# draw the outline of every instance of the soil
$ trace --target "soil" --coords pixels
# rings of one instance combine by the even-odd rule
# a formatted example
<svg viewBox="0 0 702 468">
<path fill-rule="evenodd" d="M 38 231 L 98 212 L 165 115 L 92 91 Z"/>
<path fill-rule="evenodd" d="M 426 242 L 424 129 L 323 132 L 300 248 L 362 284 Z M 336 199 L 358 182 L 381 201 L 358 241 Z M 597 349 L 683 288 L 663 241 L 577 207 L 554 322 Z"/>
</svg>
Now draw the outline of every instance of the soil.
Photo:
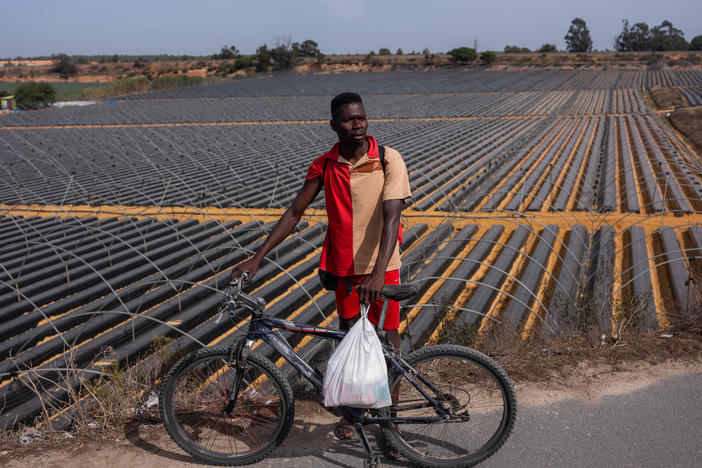
<svg viewBox="0 0 702 468">
<path fill-rule="evenodd" d="M 678 109 L 671 113 L 668 118 L 674 127 L 687 138 L 693 147 L 697 155 L 702 155 L 702 132 L 699 130 L 702 129 L 702 107 L 695 107 Z"/>
<path fill-rule="evenodd" d="M 669 87 L 667 88 L 655 88 L 650 91 L 651 96 L 656 106 L 660 109 L 671 109 L 679 106 L 683 106 L 687 104 L 686 99 L 678 89 L 673 87 Z"/>
<path fill-rule="evenodd" d="M 143 420 L 128 422 L 121 431 L 93 434 L 89 431 L 70 437 L 62 433 L 54 435 L 50 441 L 31 444 L 23 447 L 8 440 L 0 446 L 0 465 L 10 468 L 37 466 L 48 468 L 69 466 L 76 467 L 127 466 L 134 468 L 144 468 L 156 466 L 202 466 L 173 443 L 157 419 Z M 545 380 L 516 382 L 519 405 L 538 406 L 547 405 L 570 399 L 596 403 L 604 396 L 622 394 L 639 390 L 668 377 L 698 372 L 702 372 L 702 358 L 698 357 L 670 360 L 653 364 L 643 361 L 620 364 L 584 362 L 554 372 Z M 341 443 L 333 436 L 333 430 L 338 419 L 315 401 L 303 397 L 296 400 L 296 416 L 293 428 L 281 446 L 276 452 L 276 458 L 281 461 L 325 450 Z"/>
</svg>

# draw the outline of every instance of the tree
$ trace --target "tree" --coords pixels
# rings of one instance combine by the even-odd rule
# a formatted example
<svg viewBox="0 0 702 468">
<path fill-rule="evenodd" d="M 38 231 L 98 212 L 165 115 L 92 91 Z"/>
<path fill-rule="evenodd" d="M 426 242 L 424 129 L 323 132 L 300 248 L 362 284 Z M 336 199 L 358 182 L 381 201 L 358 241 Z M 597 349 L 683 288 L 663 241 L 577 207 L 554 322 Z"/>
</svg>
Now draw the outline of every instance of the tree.
<svg viewBox="0 0 702 468">
<path fill-rule="evenodd" d="M 504 52 L 507 53 L 530 53 L 531 51 L 529 48 L 516 46 L 517 45 L 506 45 L 504 48 Z"/>
<path fill-rule="evenodd" d="M 615 41 L 615 49 L 619 51 L 645 51 L 651 49 L 651 33 L 648 26 L 645 22 L 639 22 L 630 27 L 627 19 L 623 20 L 623 30 L 617 37 Z"/>
<path fill-rule="evenodd" d="M 398 48 L 396 52 L 396 55 L 403 55 L 404 53 L 402 49 L 403 48 Z"/>
<path fill-rule="evenodd" d="M 426 49 L 423 49 L 422 53 L 425 57 L 429 57 L 431 54 L 430 50 L 428 48 L 424 48 Z"/>
<path fill-rule="evenodd" d="M 391 55 L 391 53 L 390 49 L 386 48 L 380 48 L 378 51 L 378 55 Z"/>
<path fill-rule="evenodd" d="M 689 45 L 685 39 L 682 30 L 675 28 L 670 21 L 664 20 L 661 25 L 653 27 L 651 30 L 651 36 L 652 50 L 661 51 L 689 50 Z"/>
<path fill-rule="evenodd" d="M 52 71 L 59 74 L 62 78 L 67 78 L 77 73 L 77 68 L 76 66 L 68 55 L 63 53 L 52 55 L 53 65 Z"/>
<path fill-rule="evenodd" d="M 234 65 L 236 70 L 240 70 L 241 69 L 250 67 L 252 64 L 252 60 L 250 56 L 240 56 L 235 59 Z"/>
<path fill-rule="evenodd" d="M 56 93 L 55 89 L 50 84 L 46 83 L 27 82 L 18 86 L 15 91 L 14 95 L 18 108 L 23 109 L 36 109 L 47 106 L 54 102 Z"/>
<path fill-rule="evenodd" d="M 477 54 L 475 49 L 463 46 L 448 51 L 447 54 L 452 57 L 453 60 L 457 62 L 472 62 L 477 58 Z"/>
<path fill-rule="evenodd" d="M 570 52 L 587 52 L 592 50 L 592 42 L 589 30 L 584 20 L 580 18 L 574 18 L 572 21 L 568 31 L 564 38 L 566 42 L 567 50 Z"/>
<path fill-rule="evenodd" d="M 548 43 L 544 43 L 538 50 L 538 52 L 544 53 L 555 52 L 557 51 L 556 45 Z"/>
<path fill-rule="evenodd" d="M 256 71 L 264 71 L 270 66 L 272 57 L 271 52 L 268 48 L 267 43 L 257 48 L 255 56 L 256 58 Z"/>
<path fill-rule="evenodd" d="M 286 70 L 292 68 L 295 62 L 295 54 L 291 46 L 288 46 L 284 44 L 280 44 L 274 48 L 270 51 L 272 59 L 275 61 L 276 68 Z"/>
<path fill-rule="evenodd" d="M 491 51 L 485 51 L 481 53 L 480 58 L 481 60 L 487 64 L 493 63 L 495 61 L 497 57 L 495 52 Z"/>
<path fill-rule="evenodd" d="M 690 50 L 702 50 L 702 35 L 698 35 L 693 38 L 690 43 Z"/>
<path fill-rule="evenodd" d="M 318 57 L 321 55 L 321 51 L 319 50 L 318 45 L 315 41 L 309 39 L 302 42 L 298 47 L 297 56 L 306 57 Z"/>
<path fill-rule="evenodd" d="M 690 46 L 685 39 L 682 31 L 674 27 L 670 21 L 665 20 L 661 24 L 650 29 L 646 23 L 642 22 L 629 26 L 628 20 L 623 20 L 623 30 L 617 37 L 615 41 L 615 48 L 620 51 L 659 51 L 682 50 L 688 50 Z"/>
<path fill-rule="evenodd" d="M 219 54 L 214 54 L 213 57 L 215 59 L 233 59 L 237 58 L 240 54 L 239 50 L 238 50 L 234 44 L 229 47 L 223 46 Z"/>
</svg>

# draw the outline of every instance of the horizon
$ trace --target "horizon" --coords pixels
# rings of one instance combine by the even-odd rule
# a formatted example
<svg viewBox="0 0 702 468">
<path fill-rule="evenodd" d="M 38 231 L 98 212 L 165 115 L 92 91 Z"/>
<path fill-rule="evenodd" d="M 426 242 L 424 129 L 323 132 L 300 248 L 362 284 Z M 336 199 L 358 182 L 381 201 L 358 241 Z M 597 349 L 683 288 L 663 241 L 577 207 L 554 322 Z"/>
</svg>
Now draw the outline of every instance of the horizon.
<svg viewBox="0 0 702 468">
<path fill-rule="evenodd" d="M 505 0 L 466 2 L 447 0 L 427 6 L 426 2 L 392 0 L 376 3 L 360 0 L 339 4 L 313 0 L 290 2 L 273 1 L 242 5 L 216 0 L 207 3 L 207 8 L 181 1 L 169 2 L 138 2 L 126 0 L 118 5 L 95 4 L 86 0 L 73 0 L 59 6 L 47 0 L 15 2 L 3 9 L 4 17 L 16 19 L 5 23 L 0 30 L 0 58 L 45 57 L 60 53 L 71 55 L 186 55 L 202 57 L 218 53 L 222 47 L 234 45 L 244 54 L 253 54 L 259 45 L 314 40 L 323 54 L 331 55 L 366 54 L 386 47 L 394 54 L 399 47 L 406 53 L 428 49 L 433 53 L 445 52 L 459 46 L 475 47 L 479 51 L 503 51 L 507 44 L 536 50 L 546 43 L 554 44 L 558 50 L 565 50 L 564 37 L 573 18 L 580 17 L 586 21 L 593 41 L 593 50 L 605 51 L 614 49 L 614 39 L 622 30 L 622 21 L 627 18 L 630 23 L 645 22 L 652 28 L 666 19 L 683 32 L 687 41 L 702 33 L 702 1 L 679 0 L 663 4 L 649 0 L 610 2 L 598 0 L 589 3 L 536 0 L 528 3 Z M 28 28 L 22 18 L 31 18 L 32 27 Z"/>
</svg>

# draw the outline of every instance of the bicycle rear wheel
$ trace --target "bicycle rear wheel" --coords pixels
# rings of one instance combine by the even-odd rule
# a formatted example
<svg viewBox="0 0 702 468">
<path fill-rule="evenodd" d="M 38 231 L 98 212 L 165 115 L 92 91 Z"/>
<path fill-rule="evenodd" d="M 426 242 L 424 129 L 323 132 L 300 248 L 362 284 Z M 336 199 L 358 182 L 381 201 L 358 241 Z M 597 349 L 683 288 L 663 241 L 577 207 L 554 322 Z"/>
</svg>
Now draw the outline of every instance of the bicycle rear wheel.
<svg viewBox="0 0 702 468">
<path fill-rule="evenodd" d="M 253 352 L 249 354 L 236 404 L 232 412 L 224 414 L 237 370 L 229 362 L 229 351 L 225 348 L 205 348 L 189 354 L 179 361 L 170 371 L 162 384 L 159 401 L 162 420 L 170 436 L 184 450 L 199 459 L 213 464 L 226 465 L 248 464 L 261 460 L 277 447 L 289 432 L 294 416 L 293 394 L 288 382 L 271 361 Z"/>
<path fill-rule="evenodd" d="M 440 467 L 471 466 L 491 456 L 503 445 L 513 428 L 516 416 L 516 397 L 512 384 L 503 369 L 494 361 L 482 353 L 466 347 L 454 345 L 439 345 L 424 348 L 410 354 L 405 360 L 437 390 L 439 395 L 415 378 L 420 387 L 451 411 L 448 420 L 431 423 L 395 423 L 383 425 L 383 431 L 394 447 L 408 459 L 423 466 Z M 399 386 L 399 396 L 396 404 L 381 411 L 382 415 L 403 418 L 437 416 L 436 410 L 418 390 L 397 371 L 390 376 L 391 393 Z"/>
</svg>

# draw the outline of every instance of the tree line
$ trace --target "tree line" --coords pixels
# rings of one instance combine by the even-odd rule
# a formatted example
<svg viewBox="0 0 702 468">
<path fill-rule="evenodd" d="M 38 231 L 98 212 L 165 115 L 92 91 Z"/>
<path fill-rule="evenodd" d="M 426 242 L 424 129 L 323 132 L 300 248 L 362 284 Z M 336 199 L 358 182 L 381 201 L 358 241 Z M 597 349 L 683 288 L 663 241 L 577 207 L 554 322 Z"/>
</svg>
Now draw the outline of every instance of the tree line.
<svg viewBox="0 0 702 468">
<path fill-rule="evenodd" d="M 623 22 L 623 30 L 615 37 L 614 50 L 619 51 L 673 51 L 702 50 L 702 35 L 695 36 L 689 43 L 685 38 L 683 31 L 674 27 L 670 21 L 665 20 L 659 25 L 651 28 L 644 22 L 639 22 L 632 25 L 625 18 Z M 581 18 L 574 18 L 564 38 L 567 52 L 587 52 L 592 51 L 592 39 L 586 22 Z M 504 53 L 528 53 L 532 52 L 529 48 L 512 45 L 507 45 L 504 49 Z M 535 52 L 556 52 L 556 46 L 552 44 L 544 44 Z"/>
<path fill-rule="evenodd" d="M 618 51 L 671 51 L 702 50 L 702 35 L 695 36 L 688 44 L 681 29 L 675 28 L 670 21 L 665 20 L 659 25 L 651 28 L 644 22 L 638 22 L 631 26 L 626 18 L 623 22 L 623 30 L 615 37 L 614 48 Z M 567 46 L 567 50 L 571 52 L 586 52 L 592 50 L 592 41 L 585 21 L 580 18 L 574 18 L 571 23 L 569 30 L 564 38 Z"/>
</svg>

